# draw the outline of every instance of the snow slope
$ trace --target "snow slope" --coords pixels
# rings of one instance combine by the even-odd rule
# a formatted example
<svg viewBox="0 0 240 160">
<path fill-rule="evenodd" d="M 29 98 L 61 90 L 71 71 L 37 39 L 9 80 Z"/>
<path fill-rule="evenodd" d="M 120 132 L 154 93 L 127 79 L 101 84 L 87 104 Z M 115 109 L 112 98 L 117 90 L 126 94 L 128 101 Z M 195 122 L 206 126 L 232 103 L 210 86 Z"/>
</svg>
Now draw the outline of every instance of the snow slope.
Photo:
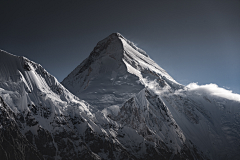
<svg viewBox="0 0 240 160">
<path fill-rule="evenodd" d="M 78 109 L 87 113 L 87 115 L 92 116 L 87 105 L 85 105 L 85 102 L 80 100 L 72 94 L 59 83 L 56 78 L 49 74 L 42 66 L 31 61 L 24 57 L 20 57 L 12 55 L 6 52 L 1 50 L 0 53 L 1 58 L 0 61 L 0 92 L 2 96 L 12 108 L 16 113 L 31 109 L 28 104 L 36 106 L 41 106 L 47 110 L 46 116 L 50 118 L 54 117 L 54 114 L 60 114 L 66 110 L 69 109 L 68 105 L 75 105 Z M 8 96 L 13 95 L 15 96 Z M 61 108 L 61 110 L 58 109 Z"/>
<path fill-rule="evenodd" d="M 168 108 L 171 112 L 176 122 L 182 130 L 185 136 L 189 139 L 201 149 L 209 158 L 214 159 L 239 159 L 240 155 L 239 151 L 240 149 L 240 101 L 236 101 L 221 97 L 208 94 L 200 94 L 189 91 L 185 89 L 173 93 L 165 92 L 161 94 L 162 99 Z"/>
</svg>

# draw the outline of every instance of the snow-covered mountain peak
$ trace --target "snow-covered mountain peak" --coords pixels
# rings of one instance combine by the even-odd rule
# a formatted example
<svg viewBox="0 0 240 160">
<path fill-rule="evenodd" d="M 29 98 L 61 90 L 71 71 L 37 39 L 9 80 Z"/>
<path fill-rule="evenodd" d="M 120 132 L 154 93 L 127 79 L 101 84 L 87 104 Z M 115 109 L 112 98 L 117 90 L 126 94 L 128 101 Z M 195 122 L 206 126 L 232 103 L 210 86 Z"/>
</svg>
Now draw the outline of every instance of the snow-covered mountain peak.
<svg viewBox="0 0 240 160">
<path fill-rule="evenodd" d="M 120 33 L 116 32 L 109 35 L 109 36 L 104 39 L 108 39 L 111 38 L 109 39 L 119 38 L 123 38 L 123 37 Z"/>
<path fill-rule="evenodd" d="M 109 41 L 112 41 L 120 38 L 123 36 L 119 33 L 113 33 L 111 34 L 107 37 L 97 43 L 97 47 L 99 45 L 103 45 L 105 43 Z"/>
<path fill-rule="evenodd" d="M 119 33 L 112 33 L 112 34 L 97 43 L 97 44 L 93 51 L 91 52 L 90 57 L 92 53 L 95 57 L 97 55 L 101 55 L 100 53 L 102 53 L 101 51 L 105 50 L 103 49 L 108 49 L 108 54 L 109 53 L 111 49 L 116 49 L 116 48 L 124 50 L 124 47 L 128 47 L 126 45 L 132 46 L 130 47 L 138 52 L 136 53 L 139 54 L 143 55 L 147 57 L 149 57 L 146 53 L 146 52 L 139 48 L 132 42 L 125 38 Z M 117 54 L 119 54 L 123 55 L 124 53 L 125 52 L 121 52 Z M 99 54 L 93 54 L 95 53 L 97 53 Z"/>
<path fill-rule="evenodd" d="M 147 86 L 148 86 L 150 81 L 156 81 L 161 83 L 157 86 L 161 88 L 167 85 L 173 89 L 181 87 L 170 75 L 150 58 L 146 53 L 146 52 L 139 48 L 132 42 L 128 40 L 118 33 L 114 33 L 99 42 L 87 58 L 78 66 L 63 80 L 62 84 L 69 90 L 80 98 L 90 102 L 94 106 L 101 110 L 112 105 L 121 105 L 126 100 Z"/>
</svg>

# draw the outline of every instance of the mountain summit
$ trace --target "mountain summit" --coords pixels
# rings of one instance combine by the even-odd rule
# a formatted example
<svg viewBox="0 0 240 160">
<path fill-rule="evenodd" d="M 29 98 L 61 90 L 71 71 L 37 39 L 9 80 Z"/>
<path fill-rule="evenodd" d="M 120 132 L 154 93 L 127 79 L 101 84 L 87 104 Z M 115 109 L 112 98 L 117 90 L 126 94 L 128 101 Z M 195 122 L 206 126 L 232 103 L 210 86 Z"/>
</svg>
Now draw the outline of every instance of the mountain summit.
<svg viewBox="0 0 240 160">
<path fill-rule="evenodd" d="M 143 88 L 147 86 L 149 81 L 157 81 L 161 82 L 159 87 L 161 88 L 167 85 L 178 88 L 181 87 L 170 75 L 150 58 L 146 53 L 146 52 L 134 45 L 134 43 L 128 40 L 118 33 L 114 33 L 97 43 L 96 47 L 94 49 L 87 58 L 68 75 L 62 82 L 63 85 L 80 98 L 85 100 L 97 108 L 101 110 L 110 105 L 120 105 L 126 100 L 143 89 Z"/>
</svg>

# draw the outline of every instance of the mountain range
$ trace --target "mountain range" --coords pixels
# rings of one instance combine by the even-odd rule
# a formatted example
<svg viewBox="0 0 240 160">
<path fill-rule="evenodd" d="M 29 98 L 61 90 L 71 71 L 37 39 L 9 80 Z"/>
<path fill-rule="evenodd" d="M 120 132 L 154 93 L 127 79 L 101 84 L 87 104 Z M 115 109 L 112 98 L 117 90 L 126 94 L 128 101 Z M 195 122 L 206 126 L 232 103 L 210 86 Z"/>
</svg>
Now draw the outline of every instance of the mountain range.
<svg viewBox="0 0 240 160">
<path fill-rule="evenodd" d="M 0 133 L 1 137 L 0 144 L 0 158 L 5 159 L 45 159 L 49 160 L 86 159 L 164 159 L 172 160 L 179 159 L 232 159 L 240 159 L 240 99 L 234 99 L 193 89 L 178 83 L 163 69 L 151 59 L 147 53 L 118 33 L 114 33 L 99 42 L 87 58 L 68 75 L 61 83 L 40 65 L 22 56 L 15 56 L 0 49 Z"/>
</svg>

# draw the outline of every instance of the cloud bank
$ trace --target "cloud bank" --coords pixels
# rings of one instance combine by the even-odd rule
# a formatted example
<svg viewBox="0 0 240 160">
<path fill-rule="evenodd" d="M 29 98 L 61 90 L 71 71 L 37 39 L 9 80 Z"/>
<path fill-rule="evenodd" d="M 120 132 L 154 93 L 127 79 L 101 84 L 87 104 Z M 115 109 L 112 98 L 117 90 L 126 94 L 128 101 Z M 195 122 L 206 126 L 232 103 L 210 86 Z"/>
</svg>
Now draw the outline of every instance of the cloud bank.
<svg viewBox="0 0 240 160">
<path fill-rule="evenodd" d="M 224 88 L 219 87 L 217 84 L 213 84 L 213 83 L 202 85 L 198 85 L 198 83 L 189 83 L 184 89 L 174 90 L 176 91 L 172 94 L 186 94 L 193 95 L 191 94 L 204 95 L 220 97 L 240 102 L 240 94 L 233 93 L 232 91 Z M 153 80 L 148 80 L 147 78 L 143 78 L 142 81 L 142 82 L 145 86 L 149 88 L 157 94 L 162 94 L 168 92 L 170 88 L 169 86 L 163 87 L 165 88 L 160 87 L 157 81 L 156 80 L 152 81 Z"/>
<path fill-rule="evenodd" d="M 215 84 L 211 83 L 212 84 L 199 85 L 196 83 L 191 83 L 187 85 L 186 88 L 187 91 L 196 93 L 202 95 L 202 94 L 206 95 L 204 94 L 210 95 L 217 96 L 231 100 L 239 101 L 240 103 L 240 95 L 235 93 L 234 92 L 233 94 L 231 90 L 229 90 L 222 88 Z M 181 93 L 181 90 L 180 91 Z"/>
</svg>

